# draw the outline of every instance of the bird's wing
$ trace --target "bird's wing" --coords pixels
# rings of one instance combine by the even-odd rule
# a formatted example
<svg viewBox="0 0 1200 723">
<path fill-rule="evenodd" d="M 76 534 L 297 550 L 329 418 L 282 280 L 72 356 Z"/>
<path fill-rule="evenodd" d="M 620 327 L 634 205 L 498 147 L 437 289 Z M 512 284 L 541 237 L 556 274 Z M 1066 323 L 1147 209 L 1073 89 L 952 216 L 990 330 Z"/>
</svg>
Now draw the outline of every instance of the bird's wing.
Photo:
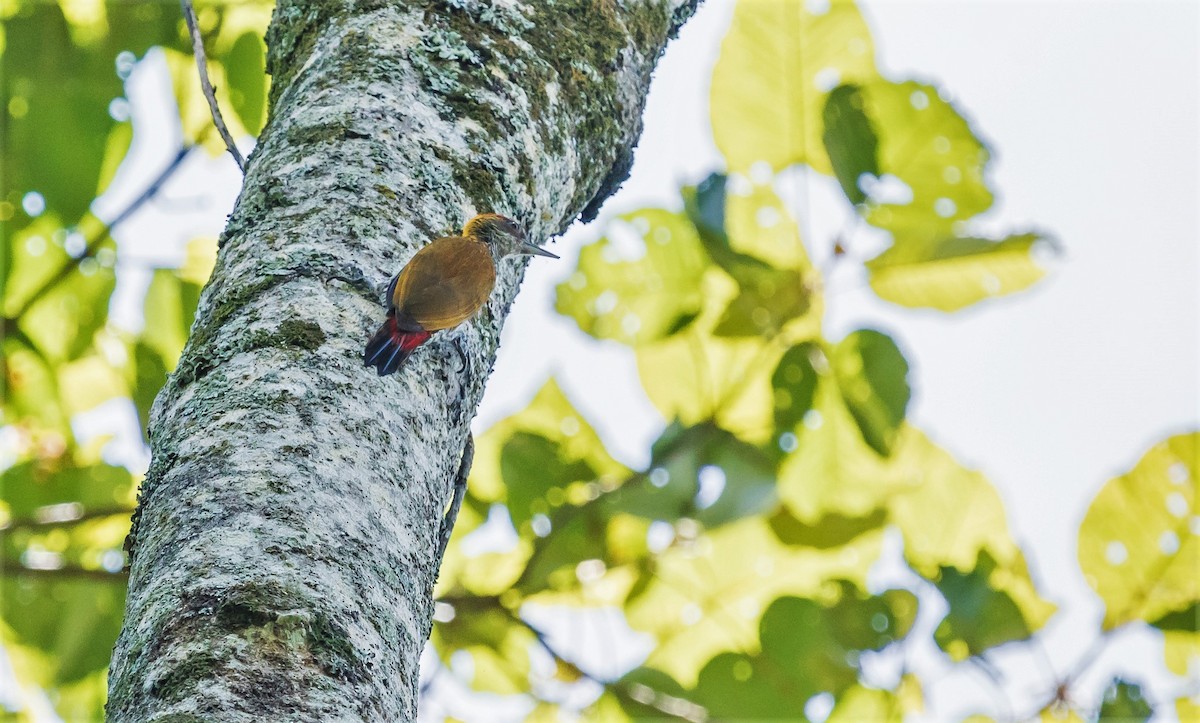
<svg viewBox="0 0 1200 723">
<path fill-rule="evenodd" d="M 392 299 L 398 318 L 410 319 L 428 331 L 452 328 L 469 318 L 487 301 L 495 282 L 495 268 L 490 249 L 482 242 L 460 237 L 447 237 L 435 240 L 420 250 L 399 274 Z"/>
</svg>

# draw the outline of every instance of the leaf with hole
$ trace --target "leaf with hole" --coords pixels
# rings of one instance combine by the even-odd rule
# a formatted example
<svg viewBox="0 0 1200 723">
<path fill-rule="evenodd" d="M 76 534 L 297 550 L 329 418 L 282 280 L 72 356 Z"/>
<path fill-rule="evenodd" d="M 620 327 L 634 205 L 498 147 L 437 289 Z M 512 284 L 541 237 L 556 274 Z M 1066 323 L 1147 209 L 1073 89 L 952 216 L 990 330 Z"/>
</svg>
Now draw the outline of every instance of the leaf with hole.
<svg viewBox="0 0 1200 723">
<path fill-rule="evenodd" d="M 1110 630 L 1130 622 L 1170 621 L 1173 613 L 1191 609 L 1200 601 L 1200 539 L 1197 535 L 1200 491 L 1200 433 L 1194 432 L 1172 436 L 1154 445 L 1130 471 L 1106 483 L 1092 502 L 1079 529 L 1078 556 L 1085 578 L 1105 604 L 1104 630 Z"/>
</svg>

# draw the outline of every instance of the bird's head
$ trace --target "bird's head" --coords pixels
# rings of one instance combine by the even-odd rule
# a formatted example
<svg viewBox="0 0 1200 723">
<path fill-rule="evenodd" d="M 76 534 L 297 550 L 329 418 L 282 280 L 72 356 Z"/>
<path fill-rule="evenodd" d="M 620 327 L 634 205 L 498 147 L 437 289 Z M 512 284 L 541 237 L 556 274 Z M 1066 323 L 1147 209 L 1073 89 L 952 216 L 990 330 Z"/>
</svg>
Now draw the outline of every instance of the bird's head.
<svg viewBox="0 0 1200 723">
<path fill-rule="evenodd" d="M 523 229 L 512 219 L 496 214 L 480 214 L 469 220 L 464 227 L 462 236 L 476 239 L 489 245 L 497 259 L 512 255 L 539 255 L 557 259 L 558 257 L 548 251 L 526 241 L 526 235 Z"/>
</svg>

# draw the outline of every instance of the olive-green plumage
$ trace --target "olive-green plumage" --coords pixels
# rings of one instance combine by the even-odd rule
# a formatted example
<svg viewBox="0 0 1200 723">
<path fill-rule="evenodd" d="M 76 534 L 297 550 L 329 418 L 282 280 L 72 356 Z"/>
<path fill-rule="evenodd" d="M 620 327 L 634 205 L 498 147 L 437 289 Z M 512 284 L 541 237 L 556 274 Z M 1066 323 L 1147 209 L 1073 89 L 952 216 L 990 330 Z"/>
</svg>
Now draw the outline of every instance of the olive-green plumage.
<svg viewBox="0 0 1200 723">
<path fill-rule="evenodd" d="M 531 254 L 558 257 L 525 241 L 525 234 L 511 219 L 495 214 L 482 214 L 469 220 L 460 236 L 438 238 L 419 250 L 391 282 L 388 295 L 388 318 L 367 344 L 364 354 L 365 365 L 376 367 L 380 376 L 395 372 L 412 353 L 436 331 L 453 328 L 474 315 L 486 302 L 494 286 L 497 262 L 508 255 Z"/>
</svg>

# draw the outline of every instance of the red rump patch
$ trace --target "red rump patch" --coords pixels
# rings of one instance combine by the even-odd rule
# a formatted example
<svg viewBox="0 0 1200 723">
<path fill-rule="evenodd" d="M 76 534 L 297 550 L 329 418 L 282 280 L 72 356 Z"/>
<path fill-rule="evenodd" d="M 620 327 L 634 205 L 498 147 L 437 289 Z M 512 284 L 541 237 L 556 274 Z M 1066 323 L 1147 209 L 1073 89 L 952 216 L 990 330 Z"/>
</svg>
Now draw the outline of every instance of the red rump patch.
<svg viewBox="0 0 1200 723">
<path fill-rule="evenodd" d="M 397 371 L 412 353 L 417 348 L 431 337 L 432 333 L 424 330 L 407 331 L 400 329 L 394 316 L 390 316 L 369 341 L 364 352 L 364 365 L 376 367 L 380 377 Z"/>
</svg>

